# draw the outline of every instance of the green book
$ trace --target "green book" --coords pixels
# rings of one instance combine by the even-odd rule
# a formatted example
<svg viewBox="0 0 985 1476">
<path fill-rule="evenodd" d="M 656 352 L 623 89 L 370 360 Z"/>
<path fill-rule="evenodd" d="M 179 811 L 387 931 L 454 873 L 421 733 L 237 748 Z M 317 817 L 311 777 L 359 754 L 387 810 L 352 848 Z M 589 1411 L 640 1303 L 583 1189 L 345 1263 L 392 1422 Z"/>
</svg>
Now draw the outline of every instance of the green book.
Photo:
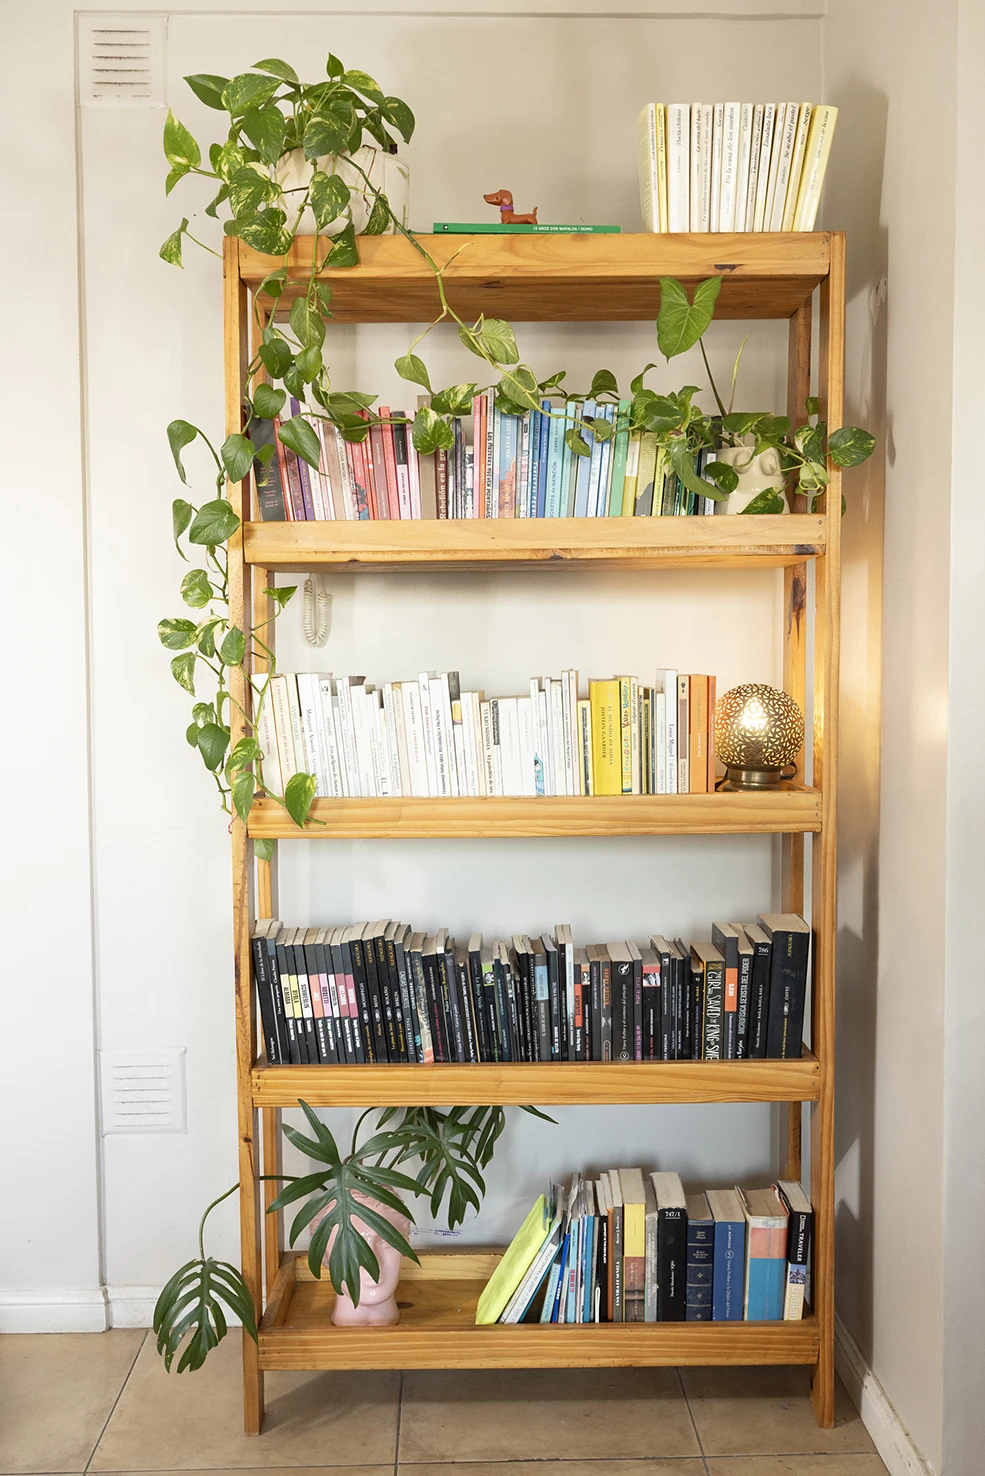
<svg viewBox="0 0 985 1476">
<path fill-rule="evenodd" d="M 538 224 L 462 223 L 434 222 L 433 233 L 470 234 L 548 234 L 555 233 L 602 234 L 621 233 L 620 226 L 600 225 Z"/>
<path fill-rule="evenodd" d="M 617 429 L 614 435 L 612 473 L 609 492 L 608 516 L 621 516 L 629 439 L 629 428 L 628 419 L 631 402 L 627 400 L 620 400 L 618 404 L 617 421 Z"/>
</svg>

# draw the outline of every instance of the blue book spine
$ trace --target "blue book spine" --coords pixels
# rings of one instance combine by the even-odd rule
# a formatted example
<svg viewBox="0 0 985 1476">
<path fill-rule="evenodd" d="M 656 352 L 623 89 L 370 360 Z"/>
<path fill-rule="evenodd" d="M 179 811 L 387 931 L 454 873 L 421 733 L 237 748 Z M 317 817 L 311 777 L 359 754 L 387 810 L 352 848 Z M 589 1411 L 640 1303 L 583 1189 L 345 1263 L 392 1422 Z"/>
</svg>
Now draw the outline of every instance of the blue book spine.
<svg viewBox="0 0 985 1476">
<path fill-rule="evenodd" d="M 565 1305 L 565 1321 L 570 1324 L 575 1322 L 577 1275 L 580 1257 L 583 1222 L 578 1219 L 573 1222 L 570 1236 L 568 1265 L 566 1270 Z"/>
<path fill-rule="evenodd" d="M 580 408 L 579 402 L 567 401 L 565 407 L 561 453 L 562 459 L 561 464 L 559 498 L 560 510 L 558 515 L 566 517 L 573 515 L 574 503 L 574 490 L 571 477 L 572 469 L 571 464 L 573 456 L 565 438 L 569 430 L 575 429 L 575 424 Z"/>
<path fill-rule="evenodd" d="M 714 1232 L 713 1320 L 730 1321 L 743 1319 L 743 1290 L 745 1227 L 744 1222 L 716 1221 Z"/>
<path fill-rule="evenodd" d="M 757 1320 L 774 1321 L 783 1319 L 784 1286 L 786 1273 L 786 1259 L 750 1257 L 748 1263 L 746 1297 L 746 1320 Z"/>
<path fill-rule="evenodd" d="M 524 491 L 524 516 L 528 518 L 536 516 L 537 466 L 538 462 L 540 426 L 541 416 L 536 412 L 530 411 L 527 417 L 529 421 L 529 442 L 527 479 Z"/>
<path fill-rule="evenodd" d="M 593 1302 L 594 1281 L 593 1272 L 595 1233 L 595 1215 L 589 1215 L 586 1222 L 585 1251 L 583 1262 L 583 1303 L 582 1322 L 587 1323 L 594 1321 Z"/>
<path fill-rule="evenodd" d="M 550 399 L 543 399 L 540 407 L 545 413 L 538 416 L 539 431 L 535 515 L 539 517 L 545 517 L 545 509 L 548 468 L 548 447 L 552 423 L 549 415 L 551 404 Z"/>
<path fill-rule="evenodd" d="M 520 420 L 517 416 L 502 414 L 500 420 L 499 484 L 497 491 L 499 517 L 513 517 L 515 512 L 517 489 L 519 434 Z"/>
<path fill-rule="evenodd" d="M 714 1222 L 710 1220 L 688 1219 L 688 1231 L 686 1275 L 686 1320 L 712 1320 L 714 1268 Z"/>
<path fill-rule="evenodd" d="M 574 516 L 582 518 L 591 515 L 591 498 L 593 483 L 597 487 L 597 454 L 600 448 L 600 443 L 596 443 L 590 432 L 581 431 L 582 438 L 589 440 L 592 449 L 590 456 L 577 456 Z M 595 401 L 589 399 L 584 402 L 582 413 L 585 417 L 594 417 L 596 413 Z"/>
<path fill-rule="evenodd" d="M 553 1315 L 561 1270 L 561 1259 L 557 1256 L 549 1268 L 540 1318 L 540 1323 L 550 1323 L 553 1319 Z"/>
<path fill-rule="evenodd" d="M 610 475 L 614 440 L 614 435 L 599 444 L 599 477 L 594 500 L 594 516 L 607 516 Z M 597 415 L 610 423 L 614 423 L 615 407 L 609 403 L 598 407 Z"/>
<path fill-rule="evenodd" d="M 548 449 L 545 516 L 554 518 L 563 515 L 561 504 L 562 470 L 564 445 L 563 438 L 565 422 L 562 414 L 558 413 L 550 422 L 550 428 Z"/>
<path fill-rule="evenodd" d="M 554 1303 L 550 1319 L 553 1324 L 558 1322 L 562 1301 L 566 1287 L 566 1274 L 570 1244 L 570 1228 L 565 1234 L 562 1246 L 559 1264 L 559 1270 L 554 1299 Z"/>
</svg>

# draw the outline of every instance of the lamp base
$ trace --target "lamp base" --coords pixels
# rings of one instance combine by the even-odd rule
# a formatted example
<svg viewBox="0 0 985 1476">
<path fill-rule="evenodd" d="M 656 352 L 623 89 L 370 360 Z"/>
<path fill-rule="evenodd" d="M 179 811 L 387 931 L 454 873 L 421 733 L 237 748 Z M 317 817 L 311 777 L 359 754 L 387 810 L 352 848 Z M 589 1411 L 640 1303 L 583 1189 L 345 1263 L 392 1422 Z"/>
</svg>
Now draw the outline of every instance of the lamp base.
<svg viewBox="0 0 985 1476">
<path fill-rule="evenodd" d="M 788 765 L 781 768 L 758 769 L 727 766 L 725 779 L 720 787 L 721 791 L 730 792 L 744 790 L 768 790 L 777 788 L 786 780 L 792 777 L 793 766 Z"/>
</svg>

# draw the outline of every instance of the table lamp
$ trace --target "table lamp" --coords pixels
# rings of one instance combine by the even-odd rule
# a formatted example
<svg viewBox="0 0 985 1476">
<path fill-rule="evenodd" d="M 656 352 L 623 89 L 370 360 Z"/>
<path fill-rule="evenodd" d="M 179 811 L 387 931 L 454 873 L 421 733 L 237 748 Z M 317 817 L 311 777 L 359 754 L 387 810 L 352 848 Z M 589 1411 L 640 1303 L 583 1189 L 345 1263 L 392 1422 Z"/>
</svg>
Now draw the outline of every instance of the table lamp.
<svg viewBox="0 0 985 1476">
<path fill-rule="evenodd" d="M 721 789 L 726 791 L 771 789 L 796 773 L 795 759 L 803 744 L 805 729 L 804 717 L 796 703 L 785 693 L 763 683 L 746 683 L 730 689 L 716 703 L 714 730 L 717 757 L 726 767 L 726 777 Z"/>
</svg>

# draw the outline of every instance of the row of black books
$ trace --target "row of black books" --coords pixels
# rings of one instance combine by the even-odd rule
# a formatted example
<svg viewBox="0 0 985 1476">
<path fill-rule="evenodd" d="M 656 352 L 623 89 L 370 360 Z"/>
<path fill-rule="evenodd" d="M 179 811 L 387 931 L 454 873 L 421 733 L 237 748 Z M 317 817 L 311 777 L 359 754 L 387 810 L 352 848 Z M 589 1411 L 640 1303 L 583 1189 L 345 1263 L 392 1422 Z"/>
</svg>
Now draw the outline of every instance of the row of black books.
<svg viewBox="0 0 985 1476">
<path fill-rule="evenodd" d="M 607 1169 L 597 1176 L 574 1174 L 567 1185 L 551 1183 L 535 1203 L 479 1298 L 476 1323 L 537 1321 L 544 1323 L 801 1320 L 805 1308 L 814 1217 L 810 1201 L 799 1182 L 781 1180 L 767 1189 L 716 1189 L 686 1194 L 679 1175 L 671 1170 L 646 1174 L 639 1168 Z"/>
<path fill-rule="evenodd" d="M 394 921 L 315 928 L 286 928 L 273 919 L 258 922 L 252 941 L 254 975 L 268 1064 L 402 1064 L 595 1061 L 716 1060 L 800 1057 L 807 983 L 810 927 L 798 914 L 763 914 L 753 923 L 713 923 L 710 940 L 686 944 L 654 933 L 645 948 L 630 940 L 575 948 L 568 924 L 538 937 L 520 935 L 486 944 L 478 932 L 460 947 L 445 928 L 426 934 Z"/>
</svg>

